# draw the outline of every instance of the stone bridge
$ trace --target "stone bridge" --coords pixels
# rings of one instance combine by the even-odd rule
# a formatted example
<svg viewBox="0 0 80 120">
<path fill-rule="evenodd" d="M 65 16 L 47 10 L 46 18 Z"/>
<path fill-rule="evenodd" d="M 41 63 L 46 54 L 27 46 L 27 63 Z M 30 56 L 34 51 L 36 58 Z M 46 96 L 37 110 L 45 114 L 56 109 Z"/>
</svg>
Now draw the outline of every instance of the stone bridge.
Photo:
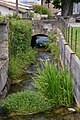
<svg viewBox="0 0 80 120">
<path fill-rule="evenodd" d="M 53 33 L 57 31 L 54 29 L 58 27 L 58 23 L 56 18 L 52 19 L 48 19 L 42 20 L 32 20 L 32 36 L 31 45 L 33 48 L 36 43 L 37 36 L 48 36 L 49 31 L 50 32 L 54 32 Z"/>
<path fill-rule="evenodd" d="M 40 35 L 48 35 L 49 32 L 53 31 L 56 26 L 57 28 L 57 20 L 55 18 L 53 19 L 39 20 L 32 20 L 32 36 L 38 35 L 42 34 Z"/>
</svg>

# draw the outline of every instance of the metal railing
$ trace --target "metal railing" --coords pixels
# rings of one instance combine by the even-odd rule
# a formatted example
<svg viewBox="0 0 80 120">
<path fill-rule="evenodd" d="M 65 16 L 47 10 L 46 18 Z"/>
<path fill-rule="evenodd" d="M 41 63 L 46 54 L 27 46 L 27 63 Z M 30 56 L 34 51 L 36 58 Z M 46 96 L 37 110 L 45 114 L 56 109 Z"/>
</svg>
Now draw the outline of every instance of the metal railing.
<svg viewBox="0 0 80 120">
<path fill-rule="evenodd" d="M 78 55 L 79 59 L 80 57 L 80 27 L 74 27 L 69 24 L 64 18 L 60 17 L 59 19 L 58 17 L 59 28 L 61 31 L 66 41 L 73 51 L 74 52 Z"/>
</svg>

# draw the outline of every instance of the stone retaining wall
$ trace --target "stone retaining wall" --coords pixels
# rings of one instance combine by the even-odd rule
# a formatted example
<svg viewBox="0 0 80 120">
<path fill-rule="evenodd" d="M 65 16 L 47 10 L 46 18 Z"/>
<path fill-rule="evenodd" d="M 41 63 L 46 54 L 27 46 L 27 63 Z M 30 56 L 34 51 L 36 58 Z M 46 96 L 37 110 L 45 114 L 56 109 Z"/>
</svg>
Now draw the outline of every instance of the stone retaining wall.
<svg viewBox="0 0 80 120">
<path fill-rule="evenodd" d="M 59 31 L 61 30 L 58 30 L 59 40 L 60 52 L 60 56 L 62 65 L 67 67 L 72 76 L 73 81 L 72 79 L 73 87 L 74 94 L 77 104 L 78 102 L 78 106 L 80 109 L 80 60 L 79 59 L 74 52 L 73 52 L 64 39 L 64 38 L 61 32 Z"/>
<path fill-rule="evenodd" d="M 7 81 L 8 76 L 7 78 L 8 64 L 8 25 L 6 21 L 2 21 L 1 23 L 0 21 L 0 95 L 1 93 L 1 92 L 4 88 L 5 85 Z"/>
</svg>

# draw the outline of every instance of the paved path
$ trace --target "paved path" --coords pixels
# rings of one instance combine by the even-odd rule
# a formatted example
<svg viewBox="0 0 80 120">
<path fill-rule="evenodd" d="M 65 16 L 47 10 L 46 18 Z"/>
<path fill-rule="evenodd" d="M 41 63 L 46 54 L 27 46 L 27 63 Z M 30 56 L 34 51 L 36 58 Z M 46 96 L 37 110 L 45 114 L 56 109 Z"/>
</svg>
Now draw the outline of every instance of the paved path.
<svg viewBox="0 0 80 120">
<path fill-rule="evenodd" d="M 80 27 L 80 23 L 74 22 L 75 23 L 70 23 L 68 24 L 72 27 Z"/>
</svg>

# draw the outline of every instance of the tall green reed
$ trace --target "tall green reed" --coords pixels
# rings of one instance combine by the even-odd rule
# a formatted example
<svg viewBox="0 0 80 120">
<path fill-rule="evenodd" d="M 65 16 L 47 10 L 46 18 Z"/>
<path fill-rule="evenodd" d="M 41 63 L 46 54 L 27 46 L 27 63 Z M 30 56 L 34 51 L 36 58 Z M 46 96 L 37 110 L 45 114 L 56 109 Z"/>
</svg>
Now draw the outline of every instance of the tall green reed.
<svg viewBox="0 0 80 120">
<path fill-rule="evenodd" d="M 64 106 L 70 106 L 72 102 L 73 98 L 72 85 L 71 77 L 70 76 L 68 72 L 66 71 L 68 70 L 62 70 L 62 71 L 56 68 L 54 64 L 52 64 L 48 61 L 43 62 L 41 59 L 41 65 L 37 67 L 38 72 L 39 73 L 34 75 L 36 76 L 32 79 L 36 79 L 36 82 L 35 80 L 34 85 L 40 93 L 41 93 L 46 97 L 49 99 L 51 99 L 53 102 L 55 107 Z M 43 67 L 40 67 L 41 66 Z"/>
</svg>

